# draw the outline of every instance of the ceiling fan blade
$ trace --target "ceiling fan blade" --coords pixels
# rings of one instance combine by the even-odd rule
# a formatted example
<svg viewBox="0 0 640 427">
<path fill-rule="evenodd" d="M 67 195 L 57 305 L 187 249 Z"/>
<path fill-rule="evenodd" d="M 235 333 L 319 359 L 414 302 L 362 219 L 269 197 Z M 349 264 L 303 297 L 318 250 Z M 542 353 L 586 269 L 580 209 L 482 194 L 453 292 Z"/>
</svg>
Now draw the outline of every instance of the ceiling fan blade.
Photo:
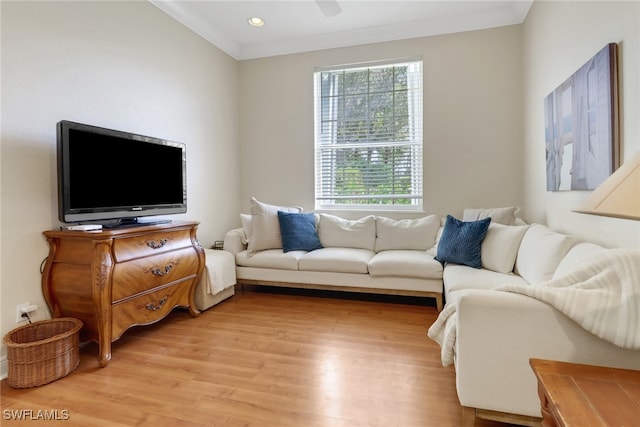
<svg viewBox="0 0 640 427">
<path fill-rule="evenodd" d="M 326 17 L 332 17 L 337 15 L 341 12 L 341 8 L 336 0 L 315 0 L 318 6 Z"/>
</svg>

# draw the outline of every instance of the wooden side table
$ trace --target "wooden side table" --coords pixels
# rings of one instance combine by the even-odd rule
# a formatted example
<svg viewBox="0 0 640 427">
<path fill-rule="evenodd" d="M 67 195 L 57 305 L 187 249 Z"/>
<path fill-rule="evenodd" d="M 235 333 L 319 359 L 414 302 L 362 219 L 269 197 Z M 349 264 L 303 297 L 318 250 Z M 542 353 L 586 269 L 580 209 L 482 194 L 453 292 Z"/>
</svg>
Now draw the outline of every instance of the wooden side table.
<svg viewBox="0 0 640 427">
<path fill-rule="evenodd" d="M 537 359 L 530 359 L 530 364 L 538 380 L 538 393 L 541 401 L 542 427 L 595 427 L 610 426 L 623 427 L 640 425 L 640 371 L 586 365 Z"/>
</svg>

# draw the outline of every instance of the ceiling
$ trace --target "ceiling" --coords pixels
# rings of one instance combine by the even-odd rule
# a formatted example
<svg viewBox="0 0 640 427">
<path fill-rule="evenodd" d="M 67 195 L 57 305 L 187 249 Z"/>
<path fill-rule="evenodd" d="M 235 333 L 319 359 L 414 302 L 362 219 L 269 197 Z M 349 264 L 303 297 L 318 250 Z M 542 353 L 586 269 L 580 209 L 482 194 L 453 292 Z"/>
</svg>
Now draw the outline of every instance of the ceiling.
<svg viewBox="0 0 640 427">
<path fill-rule="evenodd" d="M 395 0 L 338 0 L 339 14 L 327 17 L 320 6 L 336 7 L 336 1 L 330 0 L 148 0 L 153 4 L 234 58 L 240 60 L 411 38 L 488 28 L 523 23 L 533 0 L 419 0 L 415 1 Z M 259 17 L 265 20 L 265 25 L 256 29 L 246 22 L 251 17 Z"/>
</svg>

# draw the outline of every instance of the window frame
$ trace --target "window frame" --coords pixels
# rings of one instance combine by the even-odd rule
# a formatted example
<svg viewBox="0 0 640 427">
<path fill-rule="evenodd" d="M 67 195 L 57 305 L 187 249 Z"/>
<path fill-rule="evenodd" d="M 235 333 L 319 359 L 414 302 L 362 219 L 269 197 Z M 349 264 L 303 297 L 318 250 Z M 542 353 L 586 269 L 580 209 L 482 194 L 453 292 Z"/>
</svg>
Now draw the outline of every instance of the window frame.
<svg viewBox="0 0 640 427">
<path fill-rule="evenodd" d="M 423 172 L 424 160 L 423 101 L 423 65 L 422 56 L 381 61 L 326 67 L 315 67 L 314 72 L 314 199 L 316 210 L 325 211 L 347 210 L 423 212 L 424 176 Z M 407 113 L 401 116 L 407 119 L 410 136 L 409 141 L 393 141 L 379 142 L 370 140 L 357 143 L 339 143 L 335 132 L 328 137 L 323 133 L 322 100 L 322 73 L 335 73 L 365 70 L 370 73 L 372 69 L 410 66 L 418 69 L 413 71 L 415 78 L 407 80 Z M 409 149 L 409 153 L 402 153 L 401 157 L 394 156 L 394 160 L 407 156 L 410 170 L 410 192 L 406 194 L 380 194 L 337 195 L 335 191 L 335 182 L 325 183 L 331 178 L 323 178 L 322 172 L 329 170 L 332 174 L 338 167 L 334 164 L 336 155 L 332 157 L 330 169 L 323 166 L 326 161 L 322 155 L 323 151 L 337 151 L 341 149 L 360 149 L 397 148 Z M 336 203 L 337 200 L 350 198 L 362 200 L 371 199 L 383 199 L 389 201 L 396 199 L 408 199 L 412 202 L 407 204 L 383 203 Z M 394 109 L 396 94 L 402 92 L 394 87 L 391 89 Z M 340 118 L 337 113 L 332 119 L 339 122 Z M 372 120 L 372 116 L 368 115 L 366 120 Z M 346 97 L 349 95 L 343 94 L 338 96 Z M 392 117 L 396 119 L 395 110 Z M 324 190 L 330 188 L 329 193 Z"/>
</svg>

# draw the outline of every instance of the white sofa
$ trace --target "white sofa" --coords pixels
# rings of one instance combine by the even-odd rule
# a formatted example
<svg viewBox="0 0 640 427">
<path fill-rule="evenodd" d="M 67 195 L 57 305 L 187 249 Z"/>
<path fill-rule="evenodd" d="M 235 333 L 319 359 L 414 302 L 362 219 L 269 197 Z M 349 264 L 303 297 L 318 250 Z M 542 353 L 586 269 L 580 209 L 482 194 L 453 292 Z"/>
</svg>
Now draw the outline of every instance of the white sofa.
<svg viewBox="0 0 640 427">
<path fill-rule="evenodd" d="M 475 416 L 512 422 L 525 425 L 538 425 L 535 419 L 540 417 L 540 404 L 537 392 L 537 381 L 529 365 L 529 358 L 549 359 L 640 370 L 640 351 L 622 348 L 599 338 L 545 302 L 524 295 L 493 290 L 497 286 L 507 284 L 531 285 L 562 277 L 578 265 L 605 248 L 551 230 L 540 224 L 528 225 L 520 243 L 515 248 L 514 272 L 507 273 L 450 264 L 445 267 L 443 275 L 447 305 L 456 303 L 455 342 L 453 350 L 457 390 L 460 402 L 465 409 L 465 425 L 473 426 Z"/>
<path fill-rule="evenodd" d="M 535 284 L 561 276 L 593 254 L 606 248 L 553 231 L 541 224 L 526 225 L 515 217 L 515 207 L 492 210 L 465 210 L 463 218 L 467 222 L 489 216 L 493 219 L 482 239 L 480 248 L 482 269 L 450 262 L 443 264 L 434 258 L 439 255 L 444 222 L 435 216 L 409 220 L 394 220 L 372 215 L 355 221 L 324 214 L 315 214 L 318 237 L 323 248 L 310 251 L 285 251 L 277 245 L 281 238 L 277 222 L 273 222 L 274 207 L 252 200 L 252 215 L 242 215 L 243 228 L 228 231 L 223 248 L 235 255 L 237 283 L 425 296 L 435 298 L 438 311 L 442 309 L 443 298 L 450 305 L 456 304 L 457 318 L 452 360 L 455 365 L 457 393 L 464 410 L 465 425 L 473 425 L 475 416 L 537 426 L 540 414 L 536 380 L 529 366 L 530 357 L 636 369 L 640 369 L 640 352 L 619 347 L 597 337 L 548 304 L 527 296 L 494 290 L 498 286 L 508 284 Z M 256 246 L 256 225 L 277 232 L 269 243 Z"/>
<path fill-rule="evenodd" d="M 288 251 L 284 248 L 278 212 L 300 214 L 302 209 L 294 206 L 277 206 L 264 203 L 251 198 L 251 215 L 241 214 L 243 227 L 226 232 L 223 248 L 235 255 L 237 283 L 289 287 L 297 287 L 371 293 L 428 297 L 433 298 L 438 312 L 443 308 L 443 269 L 445 259 L 436 260 L 438 253 L 438 242 L 442 234 L 445 221 L 434 214 L 418 218 L 398 220 L 371 215 L 355 220 L 351 220 L 324 213 L 306 214 L 315 216 L 314 226 L 321 248 L 313 250 L 296 250 Z M 483 252 L 492 255 L 483 260 L 489 267 L 507 271 L 512 271 L 516 250 L 525 228 L 509 226 L 525 223 L 516 216 L 519 210 L 516 206 L 490 209 L 465 209 L 462 220 L 469 221 L 491 218 L 492 222 L 483 245 Z M 512 245 L 510 259 L 504 259 L 504 244 Z M 505 235 L 510 239 L 516 242 L 506 242 Z"/>
<path fill-rule="evenodd" d="M 236 276 L 238 284 L 249 284 L 334 290 L 383 294 L 416 296 L 434 298 L 438 310 L 442 310 L 442 283 L 443 265 L 434 259 L 434 248 L 440 224 L 439 217 L 432 215 L 415 219 L 395 220 L 379 216 L 369 216 L 356 220 L 350 220 L 327 214 L 315 214 L 318 235 L 322 248 L 310 251 L 300 250 L 284 251 L 280 242 L 278 224 L 254 214 L 252 224 L 248 216 L 243 216 L 244 227 L 227 232 L 224 242 L 224 249 L 234 254 L 236 262 Z M 252 250 L 252 243 L 261 240 L 256 234 L 259 221 L 273 222 L 261 227 L 277 231 L 278 236 Z M 270 209 L 269 205 L 261 204 L 261 208 Z"/>
</svg>

